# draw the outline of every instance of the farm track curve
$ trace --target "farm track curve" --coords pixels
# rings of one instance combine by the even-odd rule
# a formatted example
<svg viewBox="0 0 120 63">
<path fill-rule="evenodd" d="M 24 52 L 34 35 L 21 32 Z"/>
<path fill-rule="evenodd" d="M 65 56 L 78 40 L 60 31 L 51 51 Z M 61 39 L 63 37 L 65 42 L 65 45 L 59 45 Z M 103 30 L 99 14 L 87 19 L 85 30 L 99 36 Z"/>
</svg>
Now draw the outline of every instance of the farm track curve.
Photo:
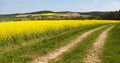
<svg viewBox="0 0 120 63">
<path fill-rule="evenodd" d="M 72 48 L 73 47 L 78 43 L 80 42 L 85 38 L 95 31 L 100 29 L 106 26 L 101 26 L 103 27 L 99 27 L 95 29 L 88 31 L 84 33 L 80 36 L 74 40 L 70 43 L 65 46 L 62 46 L 61 48 L 54 50 L 56 51 L 50 52 L 46 55 L 41 57 L 36 58 L 32 63 L 48 63 L 49 60 L 54 59 L 61 55 L 65 52 Z"/>
<path fill-rule="evenodd" d="M 103 52 L 102 51 L 105 41 L 107 37 L 108 32 L 114 27 L 116 26 L 112 26 L 108 28 L 100 34 L 92 46 L 87 52 L 87 54 L 86 54 L 84 59 L 84 63 L 102 63 L 100 57 L 99 59 L 99 54 Z"/>
</svg>

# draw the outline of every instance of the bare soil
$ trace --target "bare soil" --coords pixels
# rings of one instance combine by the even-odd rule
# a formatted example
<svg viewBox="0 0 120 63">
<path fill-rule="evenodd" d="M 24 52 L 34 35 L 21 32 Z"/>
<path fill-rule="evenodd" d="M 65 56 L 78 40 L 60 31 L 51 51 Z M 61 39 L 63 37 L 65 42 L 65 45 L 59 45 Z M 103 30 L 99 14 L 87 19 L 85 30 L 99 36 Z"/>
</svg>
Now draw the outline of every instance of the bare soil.
<svg viewBox="0 0 120 63">
<path fill-rule="evenodd" d="M 102 51 L 105 41 L 107 37 L 108 32 L 115 26 L 112 26 L 108 28 L 100 34 L 100 35 L 96 40 L 92 46 L 93 47 L 89 49 L 84 60 L 84 63 L 101 63 L 101 58 L 100 60 L 99 55 Z"/>
<path fill-rule="evenodd" d="M 102 26 L 102 27 L 97 28 L 86 32 L 82 34 L 82 35 L 76 38 L 76 39 L 72 41 L 68 44 L 66 46 L 62 46 L 61 48 L 54 50 L 56 51 L 50 52 L 46 55 L 41 57 L 36 58 L 32 63 L 48 63 L 49 60 L 54 59 L 61 55 L 65 52 L 70 50 L 72 48 L 78 43 L 80 42 L 89 35 L 95 31 L 100 29 L 106 26 Z"/>
</svg>

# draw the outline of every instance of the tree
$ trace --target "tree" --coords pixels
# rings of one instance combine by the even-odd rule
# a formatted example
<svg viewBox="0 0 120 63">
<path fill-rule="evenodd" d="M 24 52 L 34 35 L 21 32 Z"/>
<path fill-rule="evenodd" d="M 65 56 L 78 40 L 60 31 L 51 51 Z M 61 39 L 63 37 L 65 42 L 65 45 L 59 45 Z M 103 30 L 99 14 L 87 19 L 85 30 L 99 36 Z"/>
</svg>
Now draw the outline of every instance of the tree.
<svg viewBox="0 0 120 63">
<path fill-rule="evenodd" d="M 112 20 L 120 20 L 120 9 L 119 11 L 111 12 L 107 13 L 103 15 L 102 16 L 103 19 Z"/>
</svg>

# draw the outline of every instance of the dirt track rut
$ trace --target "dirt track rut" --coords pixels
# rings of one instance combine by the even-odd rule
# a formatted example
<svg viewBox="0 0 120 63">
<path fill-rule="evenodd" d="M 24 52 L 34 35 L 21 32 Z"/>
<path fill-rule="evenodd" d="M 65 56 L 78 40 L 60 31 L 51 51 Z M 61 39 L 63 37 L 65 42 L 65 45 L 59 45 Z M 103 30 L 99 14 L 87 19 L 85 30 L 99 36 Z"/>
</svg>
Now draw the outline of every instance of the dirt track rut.
<svg viewBox="0 0 120 63">
<path fill-rule="evenodd" d="M 96 40 L 92 46 L 92 48 L 90 48 L 87 52 L 86 56 L 84 60 L 84 63 L 101 63 L 101 61 L 99 57 L 99 55 L 102 51 L 103 45 L 104 47 L 105 40 L 107 37 L 108 32 L 115 26 L 112 26 L 108 28 L 100 34 L 100 35 Z"/>
<path fill-rule="evenodd" d="M 84 33 L 80 36 L 74 40 L 70 42 L 70 43 L 65 46 L 62 46 L 61 48 L 54 50 L 56 51 L 50 52 L 46 55 L 45 56 L 36 58 L 32 63 L 48 63 L 49 60 L 54 59 L 61 55 L 65 52 L 72 48 L 73 47 L 78 43 L 80 42 L 89 35 L 95 31 L 100 29 L 106 26 L 101 26 L 103 27 L 99 27 L 95 29 L 88 31 Z"/>
</svg>

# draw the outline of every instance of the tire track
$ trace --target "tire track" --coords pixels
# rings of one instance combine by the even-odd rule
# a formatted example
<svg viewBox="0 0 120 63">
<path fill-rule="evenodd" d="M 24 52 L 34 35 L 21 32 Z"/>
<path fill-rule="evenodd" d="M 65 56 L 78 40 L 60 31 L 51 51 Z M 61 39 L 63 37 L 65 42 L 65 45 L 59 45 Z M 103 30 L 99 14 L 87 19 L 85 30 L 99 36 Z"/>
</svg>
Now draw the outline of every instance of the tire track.
<svg viewBox="0 0 120 63">
<path fill-rule="evenodd" d="M 88 51 L 85 57 L 84 62 L 85 63 L 101 63 L 101 58 L 100 60 L 99 55 L 102 51 L 103 45 L 104 47 L 105 40 L 107 37 L 108 32 L 115 26 L 112 26 L 108 28 L 100 34 L 100 35 L 96 40 L 92 46 L 92 48 L 88 50 Z"/>
<path fill-rule="evenodd" d="M 66 45 L 67 46 L 62 46 L 61 48 L 54 50 L 56 51 L 51 52 L 46 55 L 45 56 L 36 58 L 35 61 L 31 62 L 34 63 L 48 63 L 49 60 L 54 59 L 61 55 L 65 52 L 72 48 L 73 47 L 78 43 L 80 42 L 89 35 L 95 31 L 100 29 L 106 26 L 101 26 L 103 27 L 99 27 L 95 29 L 88 31 L 84 33 L 80 36 L 74 40 L 72 41 L 70 41 L 72 42 Z"/>
</svg>

